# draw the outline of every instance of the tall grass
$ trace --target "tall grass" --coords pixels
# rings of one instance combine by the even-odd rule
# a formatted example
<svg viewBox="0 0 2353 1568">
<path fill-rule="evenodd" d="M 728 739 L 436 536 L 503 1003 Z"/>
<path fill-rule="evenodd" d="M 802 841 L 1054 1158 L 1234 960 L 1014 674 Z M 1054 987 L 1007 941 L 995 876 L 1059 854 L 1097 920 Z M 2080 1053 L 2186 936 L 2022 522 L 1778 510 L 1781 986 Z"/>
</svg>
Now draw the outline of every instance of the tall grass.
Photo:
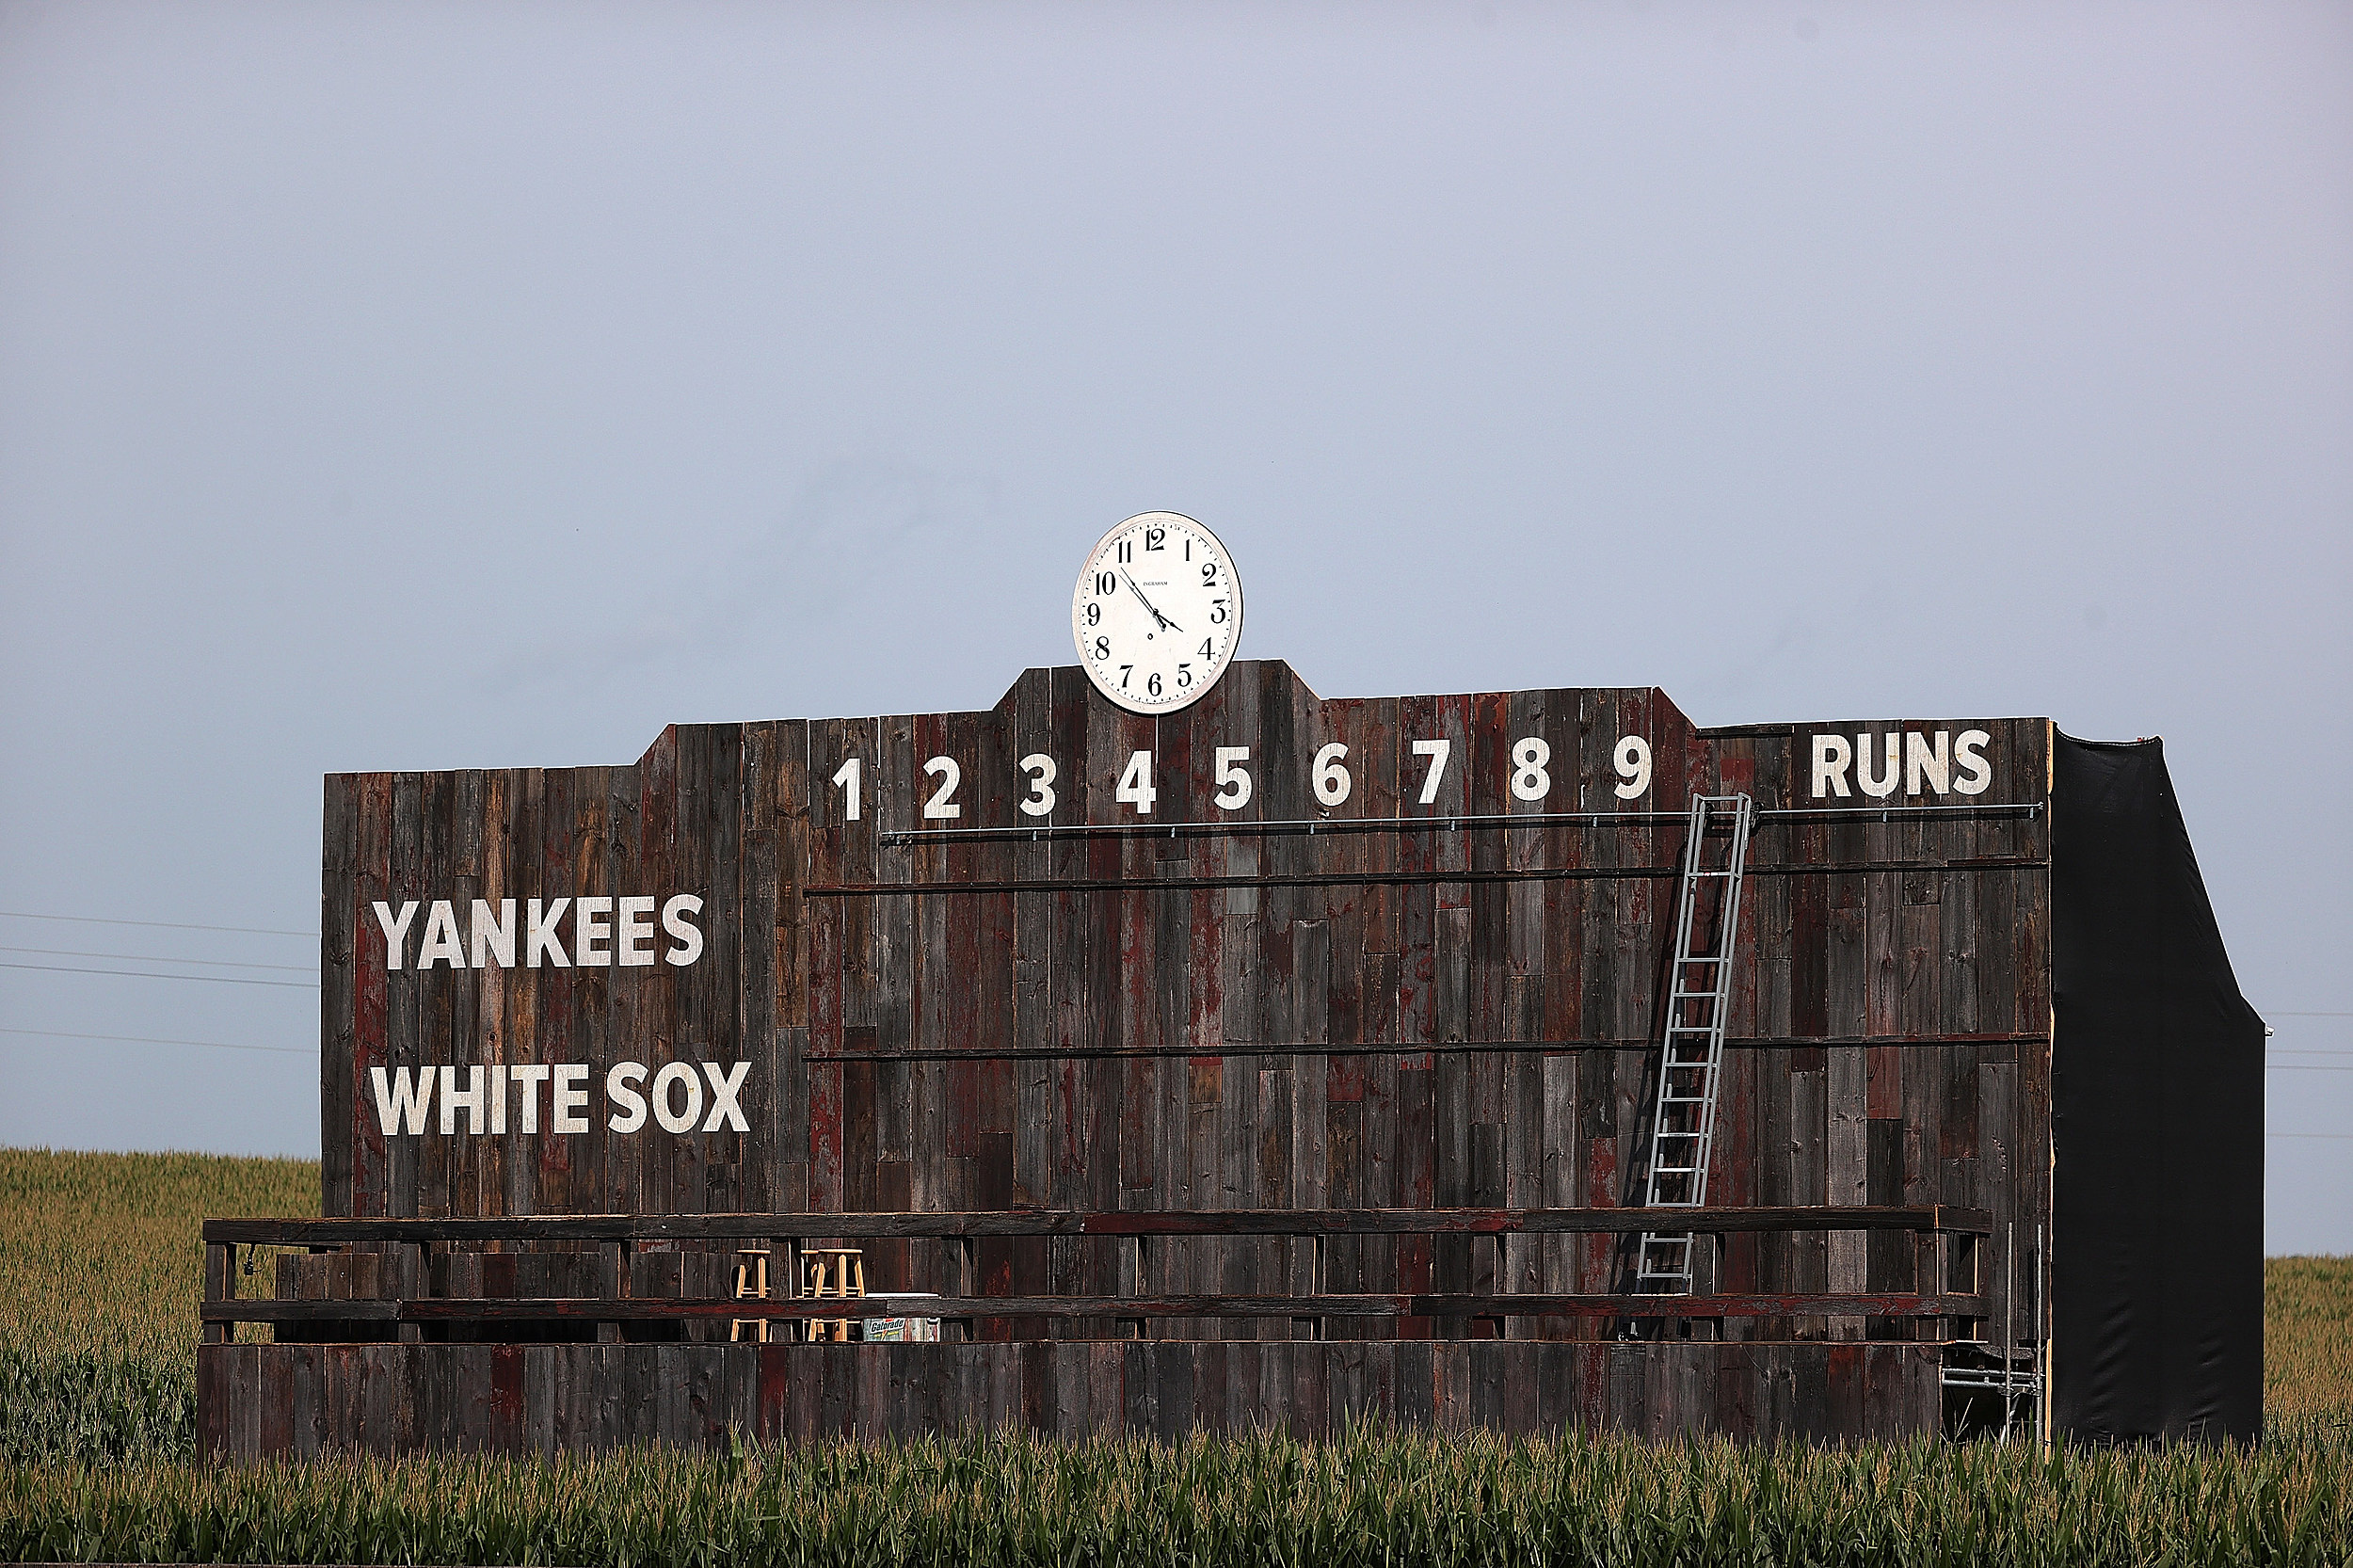
<svg viewBox="0 0 2353 1568">
<path fill-rule="evenodd" d="M 229 1159 L 189 1154 L 104 1154 L 0 1148 L 0 1461 L 105 1461 L 136 1456 L 177 1457 L 193 1454 L 196 1308 L 201 1295 L 200 1220 L 232 1214 L 309 1215 L 317 1213 L 318 1167 L 312 1160 Z"/>
<path fill-rule="evenodd" d="M 1850 1448 L 1414 1435 L 1365 1429 L 1318 1447 L 1276 1437 L 1058 1446 L 1020 1435 L 695 1456 L 643 1450 L 600 1458 L 351 1460 L 244 1469 L 164 1466 L 0 1471 L 0 1556 L 57 1560 L 321 1562 L 960 1565 L 1454 1564 L 2329 1564 L 2353 1553 L 2345 1434 L 2265 1444 L 2241 1455 L 2185 1449 L 2063 1453 L 2046 1462 L 2028 1447 L 1919 1442 Z"/>
<path fill-rule="evenodd" d="M 2267 1259 L 2265 1270 L 2265 1411 L 2278 1420 L 2322 1415 L 2353 1421 L 2353 1256 L 2291 1256 Z"/>
</svg>

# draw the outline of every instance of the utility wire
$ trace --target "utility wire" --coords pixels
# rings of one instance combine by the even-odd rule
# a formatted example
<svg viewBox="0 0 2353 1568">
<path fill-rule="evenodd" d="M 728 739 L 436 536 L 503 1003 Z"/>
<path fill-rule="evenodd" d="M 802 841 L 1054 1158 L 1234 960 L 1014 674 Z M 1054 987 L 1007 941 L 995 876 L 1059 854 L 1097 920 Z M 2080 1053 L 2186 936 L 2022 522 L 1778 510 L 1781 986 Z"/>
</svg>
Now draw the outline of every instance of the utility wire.
<svg viewBox="0 0 2353 1568">
<path fill-rule="evenodd" d="M 298 931 L 271 928 L 252 928 L 182 922 L 164 922 L 0 910 L 0 918 L 134 926 L 161 929 L 207 931 L 316 938 L 320 933 L 313 931 Z"/>
<path fill-rule="evenodd" d="M 159 962 L 193 966 L 267 969 L 307 973 L 315 971 L 315 966 L 257 963 L 173 957 L 167 955 L 131 955 L 76 950 L 52 950 L 29 947 L 0 945 L 0 952 L 37 954 L 50 956 L 75 956 L 128 962 Z"/>
<path fill-rule="evenodd" d="M 223 1042 L 216 1042 L 29 1030 L 0 1027 L 0 1033 L 64 1039 L 153 1044 L 316 1056 L 315 1050 L 308 1048 L 290 1048 Z"/>
<path fill-rule="evenodd" d="M 0 961 L 0 968 L 127 977 L 150 978 L 225 984 L 237 984 L 285 988 L 319 989 L 318 984 L 308 983 L 280 982 L 240 977 L 173 974 L 152 971 L 127 971 Z"/>
</svg>

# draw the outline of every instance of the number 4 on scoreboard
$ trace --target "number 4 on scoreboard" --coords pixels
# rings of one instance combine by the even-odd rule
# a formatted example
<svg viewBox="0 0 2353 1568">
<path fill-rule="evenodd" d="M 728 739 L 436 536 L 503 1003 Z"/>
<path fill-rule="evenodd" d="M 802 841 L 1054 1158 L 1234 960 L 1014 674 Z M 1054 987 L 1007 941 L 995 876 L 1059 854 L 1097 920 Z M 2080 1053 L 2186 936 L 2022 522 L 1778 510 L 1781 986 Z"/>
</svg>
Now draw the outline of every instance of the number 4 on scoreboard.
<svg viewBox="0 0 2353 1568">
<path fill-rule="evenodd" d="M 1150 814 L 1157 792 L 1152 782 L 1152 754 L 1148 751 L 1139 750 L 1132 753 L 1117 783 L 1114 795 L 1117 802 L 1134 805 L 1138 814 Z"/>
</svg>

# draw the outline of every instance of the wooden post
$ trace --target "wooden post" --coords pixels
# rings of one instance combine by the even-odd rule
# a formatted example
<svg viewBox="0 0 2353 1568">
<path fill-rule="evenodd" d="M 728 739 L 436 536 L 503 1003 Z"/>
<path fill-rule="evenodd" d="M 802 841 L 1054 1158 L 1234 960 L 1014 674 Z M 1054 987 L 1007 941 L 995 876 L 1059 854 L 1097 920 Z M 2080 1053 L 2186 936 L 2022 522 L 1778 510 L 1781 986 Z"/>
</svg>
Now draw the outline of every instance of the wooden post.
<svg viewBox="0 0 2353 1568">
<path fill-rule="evenodd" d="M 630 1243 L 624 1240 L 602 1243 L 600 1249 L 600 1291 L 602 1298 L 609 1301 L 624 1300 L 628 1294 Z M 619 1343 L 623 1337 L 619 1320 L 607 1319 L 600 1321 L 597 1326 L 598 1343 Z"/>
<path fill-rule="evenodd" d="M 430 1242 L 397 1245 L 400 1283 L 398 1293 L 403 1300 L 421 1299 L 430 1294 Z M 422 1340 L 422 1325 L 404 1320 L 398 1327 L 398 1339 L 404 1343 L 416 1343 Z"/>
<path fill-rule="evenodd" d="M 235 1300 L 235 1283 L 232 1243 L 206 1242 L 204 1246 L 203 1298 L 207 1304 Z M 206 1322 L 201 1325 L 201 1343 L 213 1344 L 228 1342 L 233 1331 L 233 1324 Z"/>
</svg>

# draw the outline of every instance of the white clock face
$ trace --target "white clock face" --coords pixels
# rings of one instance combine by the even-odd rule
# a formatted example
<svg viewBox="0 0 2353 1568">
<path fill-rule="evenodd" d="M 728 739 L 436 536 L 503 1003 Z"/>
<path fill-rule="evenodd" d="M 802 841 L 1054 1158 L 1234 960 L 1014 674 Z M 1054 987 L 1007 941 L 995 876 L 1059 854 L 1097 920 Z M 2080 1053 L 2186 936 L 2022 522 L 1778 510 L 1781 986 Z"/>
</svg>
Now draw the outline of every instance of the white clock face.
<svg viewBox="0 0 2353 1568">
<path fill-rule="evenodd" d="M 1178 514 L 1154 511 L 1128 519 L 1101 538 L 1080 574 L 1073 600 L 1073 631 L 1083 665 L 1099 690 L 1113 702 L 1134 712 L 1166 712 L 1183 708 L 1206 693 L 1232 660 L 1243 616 L 1241 586 L 1227 552 L 1209 528 Z"/>
</svg>

